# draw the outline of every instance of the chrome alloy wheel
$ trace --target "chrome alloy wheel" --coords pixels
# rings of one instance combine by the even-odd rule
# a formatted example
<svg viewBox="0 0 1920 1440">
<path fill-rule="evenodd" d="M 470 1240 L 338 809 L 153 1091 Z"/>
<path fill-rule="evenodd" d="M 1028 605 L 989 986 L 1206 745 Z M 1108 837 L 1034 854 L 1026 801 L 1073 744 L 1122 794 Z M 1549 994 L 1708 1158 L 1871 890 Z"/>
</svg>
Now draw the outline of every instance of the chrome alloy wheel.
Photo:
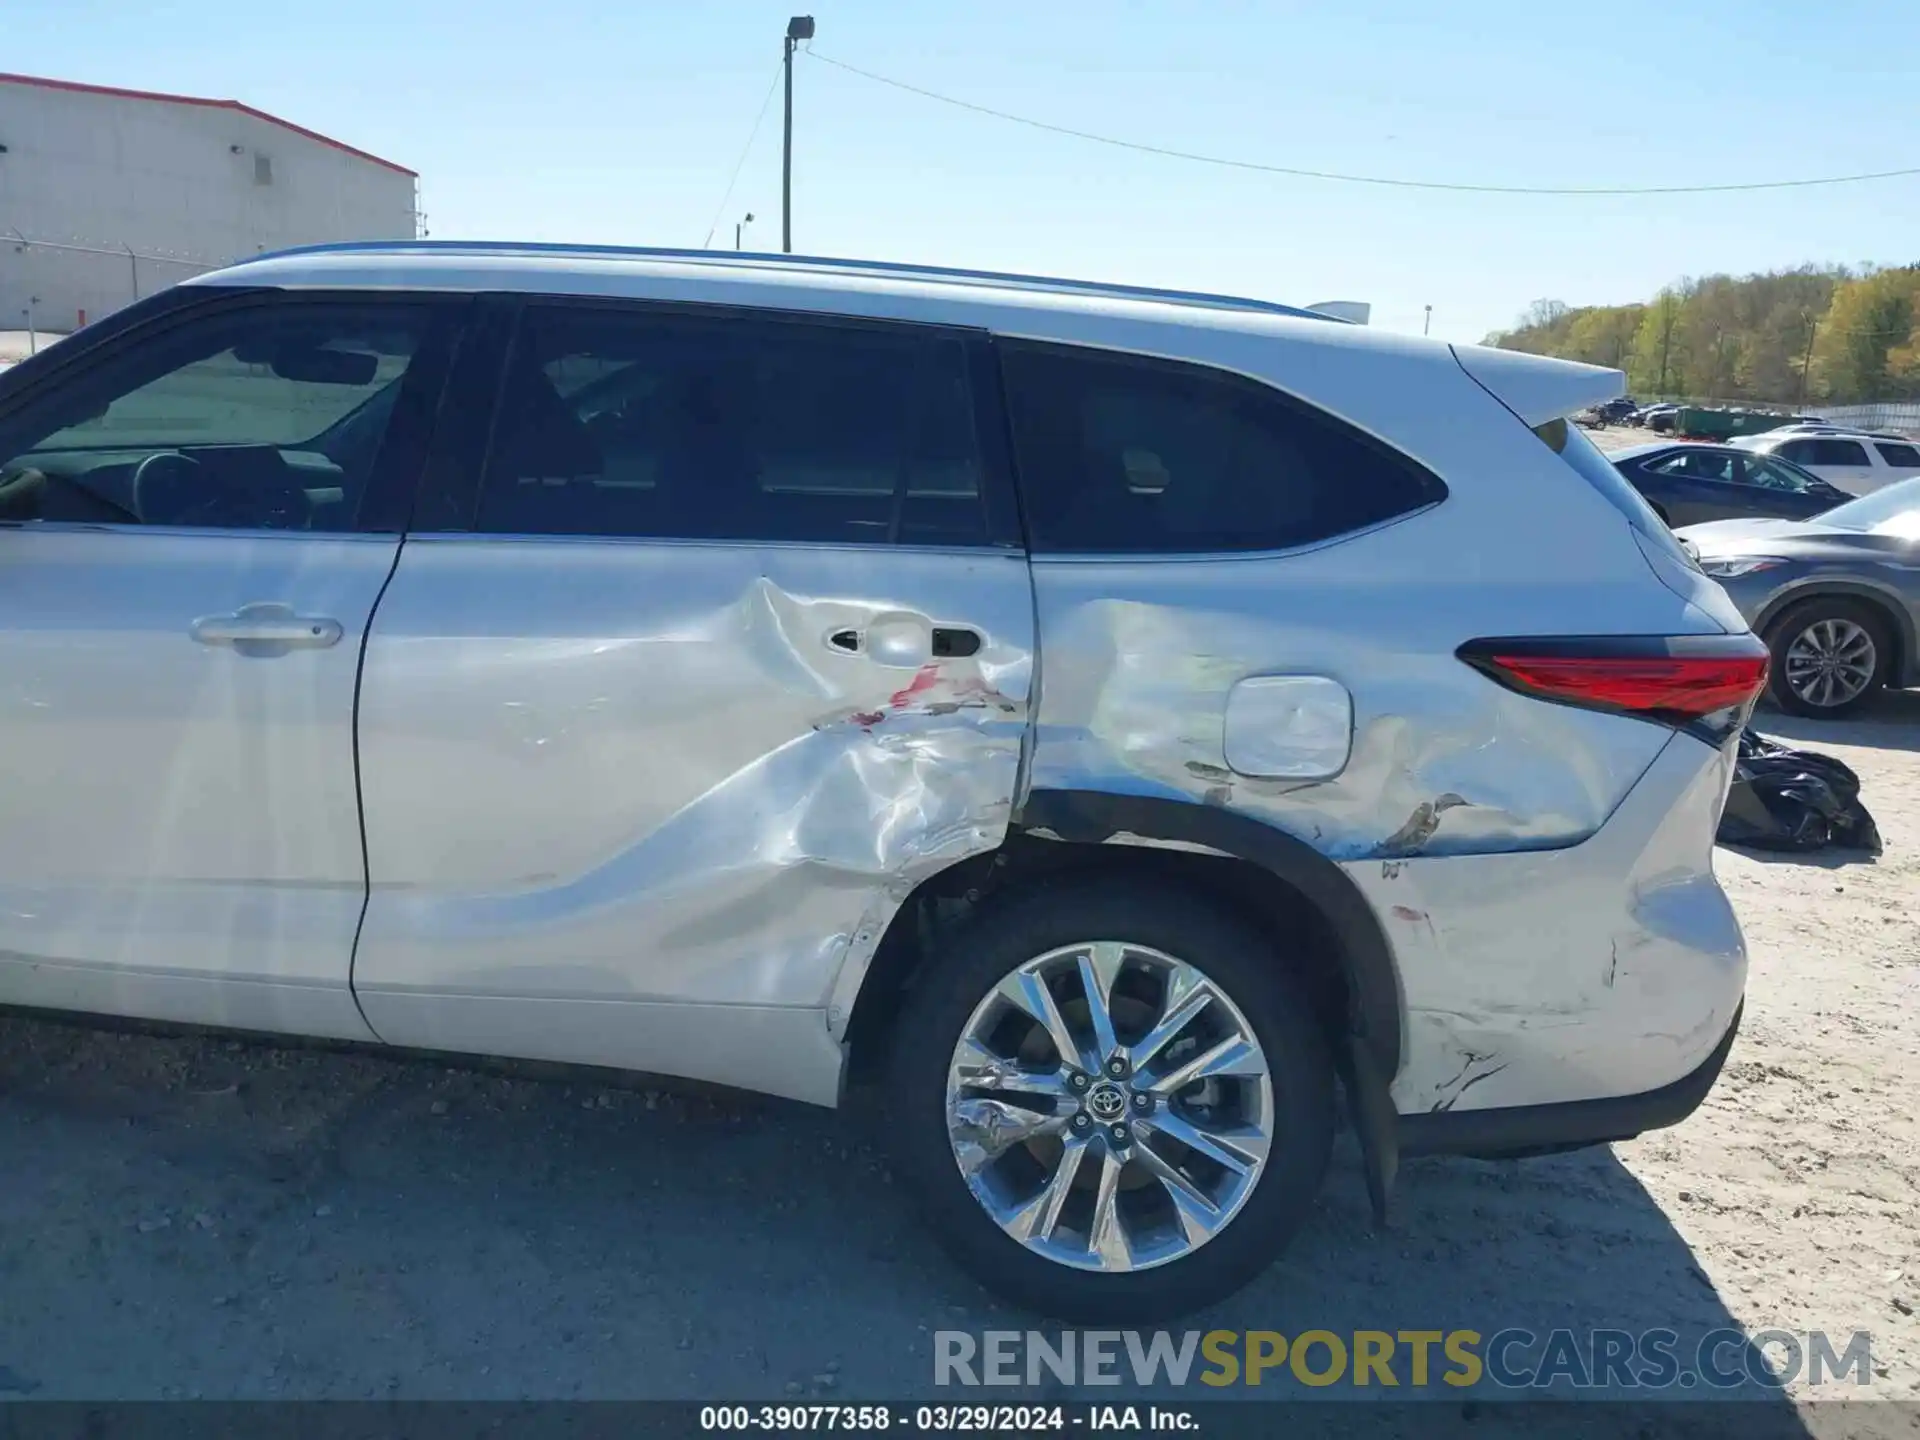
<svg viewBox="0 0 1920 1440">
<path fill-rule="evenodd" d="M 1877 649 L 1872 635 L 1865 627 L 1848 618 L 1834 617 L 1815 621 L 1802 629 L 1787 648 L 1784 665 L 1786 683 L 1801 700 L 1811 706 L 1826 708 L 1842 705 L 1858 697 L 1871 684 L 1877 669 Z"/>
<path fill-rule="evenodd" d="M 1086 942 L 1050 951 L 1016 968 L 975 1008 L 954 1051 L 947 1079 L 946 1117 L 953 1154 L 972 1194 L 1009 1236 L 1051 1260 L 1080 1269 L 1123 1273 L 1157 1266 L 1189 1254 L 1224 1229 L 1254 1192 L 1273 1140 L 1275 1108 L 1268 1062 L 1249 1022 L 1230 998 L 1196 967 L 1160 951 L 1121 942 Z"/>
</svg>

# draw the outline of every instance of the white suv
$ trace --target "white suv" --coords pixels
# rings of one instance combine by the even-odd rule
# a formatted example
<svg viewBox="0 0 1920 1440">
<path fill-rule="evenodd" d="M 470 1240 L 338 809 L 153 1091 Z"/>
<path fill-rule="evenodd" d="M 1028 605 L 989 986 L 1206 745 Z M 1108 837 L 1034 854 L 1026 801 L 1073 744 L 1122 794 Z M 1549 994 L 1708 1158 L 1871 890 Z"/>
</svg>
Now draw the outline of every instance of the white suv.
<svg viewBox="0 0 1920 1440">
<path fill-rule="evenodd" d="M 1043 1311 L 1118 1319 L 1188 1310 L 1245 1283 L 1288 1239 L 1320 1186 L 1343 1087 L 1379 1207 L 1403 1152 L 1510 1154 L 1610 1140 L 1681 1120 L 1707 1092 L 1735 1036 L 1747 960 L 1711 857 L 1738 729 L 1765 677 L 1766 651 L 1635 492 L 1563 417 L 1621 390 L 1616 371 L 1391 335 L 1258 301 L 902 266 L 690 253 L 399 243 L 291 251 L 196 279 L 88 329 L 0 379 L 0 727 L 0 1003 L 667 1072 L 834 1106 L 850 1079 L 877 1084 L 900 1170 L 940 1235 L 982 1280 Z"/>
<path fill-rule="evenodd" d="M 1818 433 L 1766 432 L 1734 439 L 1734 445 L 1791 462 L 1853 496 L 1864 496 L 1899 481 L 1920 476 L 1920 443 L 1872 433 L 1829 430 Z"/>
</svg>

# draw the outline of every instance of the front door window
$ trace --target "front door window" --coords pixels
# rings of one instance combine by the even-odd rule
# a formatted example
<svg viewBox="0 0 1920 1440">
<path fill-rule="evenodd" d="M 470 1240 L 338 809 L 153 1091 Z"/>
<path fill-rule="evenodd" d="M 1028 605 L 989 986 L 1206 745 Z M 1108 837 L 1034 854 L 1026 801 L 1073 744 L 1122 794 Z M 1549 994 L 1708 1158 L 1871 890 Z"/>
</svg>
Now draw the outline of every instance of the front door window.
<svg viewBox="0 0 1920 1440">
<path fill-rule="evenodd" d="M 418 306 L 322 302 L 244 306 L 180 324 L 151 341 L 138 342 L 0 426 L 0 520 L 336 532 L 362 529 L 363 511 L 398 401 L 426 334 L 427 311 Z"/>
</svg>

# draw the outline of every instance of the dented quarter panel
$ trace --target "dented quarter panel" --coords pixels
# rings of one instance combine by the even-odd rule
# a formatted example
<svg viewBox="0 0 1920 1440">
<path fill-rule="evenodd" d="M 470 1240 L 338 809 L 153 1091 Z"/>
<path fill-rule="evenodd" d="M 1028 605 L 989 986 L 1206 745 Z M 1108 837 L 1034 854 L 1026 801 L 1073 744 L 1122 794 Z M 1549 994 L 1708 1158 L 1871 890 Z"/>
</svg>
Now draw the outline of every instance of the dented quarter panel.
<svg viewBox="0 0 1920 1440">
<path fill-rule="evenodd" d="M 374 1029 L 387 1041 L 664 1069 L 830 1100 L 839 1061 L 827 1011 L 845 963 L 857 977 L 895 909 L 920 879 L 1004 839 L 1026 726 L 1033 666 L 1032 599 L 1024 557 L 1002 553 L 433 537 L 408 541 L 380 610 L 361 685 L 360 746 L 371 895 L 355 962 L 354 988 Z M 836 651 L 826 637 L 877 620 L 972 627 L 985 639 L 978 655 L 902 667 Z M 795 1058 L 795 1077 L 769 1084 L 765 1055 L 735 1054 L 709 1007 L 804 1012 L 819 1043 Z M 627 1054 L 609 1002 L 673 1007 L 721 1037 L 708 1053 L 665 1063 L 641 1019 L 630 1024 Z M 764 1050 L 766 1034 L 742 1021 L 737 1040 Z M 503 1012 L 525 1028 L 502 1037 Z"/>
<path fill-rule="evenodd" d="M 1646 723 L 1538 703 L 1497 686 L 1453 657 L 1463 623 L 1459 611 L 1434 613 L 1414 580 L 1398 585 L 1389 573 L 1363 574 L 1390 532 L 1295 557 L 1189 565 L 1034 562 L 1046 659 L 1033 766 L 1034 787 L 1167 795 L 1230 808 L 1271 823 L 1338 860 L 1370 855 L 1459 854 L 1570 844 L 1595 831 L 1656 754 L 1667 733 Z M 1325 781 L 1258 779 L 1231 771 L 1224 738 L 1226 698 L 1237 680 L 1259 674 L 1323 675 L 1341 682 L 1353 694 L 1353 749 L 1340 775 Z M 1485 626 L 1512 625 L 1512 616 L 1487 615 Z M 1393 528 L 1419 529 L 1425 516 Z"/>
<path fill-rule="evenodd" d="M 1333 857 L 1476 854 L 1571 845 L 1595 832 L 1658 753 L 1669 732 L 1640 720 L 1545 704 L 1505 690 L 1455 658 L 1467 639 L 1520 634 L 1718 633 L 1718 623 L 1655 580 L 1627 522 L 1456 364 L 1424 365 L 1419 356 L 1374 356 L 1364 369 L 1340 346 L 1305 349 L 1221 345 L 1226 366 L 1309 398 L 1423 463 L 1451 486 L 1447 499 L 1413 515 L 1319 545 L 1274 554 L 1135 558 L 1036 556 L 1032 565 L 1044 661 L 1032 770 L 1033 786 L 1161 795 L 1228 807 L 1279 827 Z M 1236 776 L 1224 754 L 1225 699 L 1236 682 L 1255 675 L 1321 675 L 1340 682 L 1353 696 L 1353 751 L 1339 776 L 1321 782 Z"/>
<path fill-rule="evenodd" d="M 1581 845 L 1536 853 L 1356 861 L 1343 866 L 1382 917 L 1399 964 L 1407 1009 L 1402 1068 L 1391 1093 L 1401 1113 L 1541 1104 L 1632 1095 L 1658 1088 L 1692 1072 L 1724 1035 L 1744 991 L 1746 957 L 1739 926 L 1712 873 L 1713 832 L 1731 773 L 1731 756 L 1687 735 L 1675 735 L 1606 825 Z"/>
</svg>

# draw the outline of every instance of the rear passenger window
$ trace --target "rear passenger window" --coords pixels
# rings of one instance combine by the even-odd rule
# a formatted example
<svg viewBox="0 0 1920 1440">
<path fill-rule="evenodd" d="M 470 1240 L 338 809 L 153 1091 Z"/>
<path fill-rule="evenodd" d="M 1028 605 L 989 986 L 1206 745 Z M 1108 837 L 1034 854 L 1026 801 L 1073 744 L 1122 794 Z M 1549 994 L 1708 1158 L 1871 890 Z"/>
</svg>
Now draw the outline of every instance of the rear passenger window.
<svg viewBox="0 0 1920 1440">
<path fill-rule="evenodd" d="M 1882 458 L 1888 466 L 1899 468 L 1920 468 L 1920 450 L 1910 445 L 1895 443 L 1880 443 L 1876 446 Z"/>
<path fill-rule="evenodd" d="M 1203 367 L 1048 345 L 1002 342 L 1003 370 L 1032 547 L 1038 553 L 1196 553 L 1281 549 L 1332 537 L 1394 517 L 1445 497 L 1439 481 L 1406 459 L 1333 418 L 1257 383 Z"/>
<path fill-rule="evenodd" d="M 1818 466 L 1867 466 L 1871 463 L 1865 449 L 1856 441 L 1825 439 L 1805 439 L 1791 442 L 1779 448 L 1783 457 L 1798 464 Z"/>
<path fill-rule="evenodd" d="M 509 360 L 483 485 L 477 529 L 494 533 L 846 543 L 985 544 L 988 539 L 965 346 L 955 335 L 801 321 L 561 306 L 531 306 Z"/>
</svg>

